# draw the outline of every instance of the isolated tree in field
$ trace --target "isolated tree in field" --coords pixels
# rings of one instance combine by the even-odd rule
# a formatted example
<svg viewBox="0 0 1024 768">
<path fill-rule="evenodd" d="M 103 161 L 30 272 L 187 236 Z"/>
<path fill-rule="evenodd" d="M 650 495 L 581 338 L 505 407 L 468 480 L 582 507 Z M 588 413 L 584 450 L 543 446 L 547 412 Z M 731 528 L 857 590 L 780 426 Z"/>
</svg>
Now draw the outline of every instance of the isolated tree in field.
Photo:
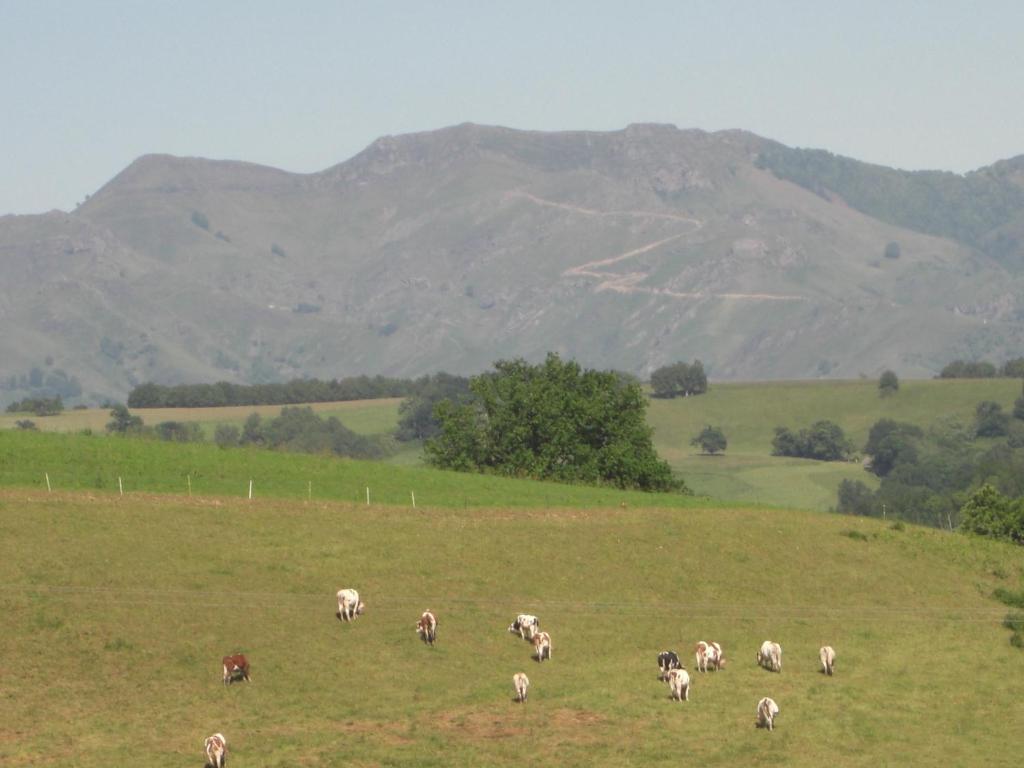
<svg viewBox="0 0 1024 768">
<path fill-rule="evenodd" d="M 887 244 L 884 250 L 884 257 L 891 259 L 898 259 L 901 254 L 901 249 L 899 243 L 894 241 Z"/>
<path fill-rule="evenodd" d="M 879 394 L 884 397 L 895 394 L 899 388 L 899 383 L 897 375 L 891 370 L 886 370 L 880 376 L 878 384 Z"/>
<path fill-rule="evenodd" d="M 625 382 L 612 372 L 585 370 L 573 361 L 565 362 L 558 355 L 550 353 L 543 364 L 531 365 L 521 359 L 495 362 L 495 371 L 471 378 L 470 389 L 475 398 L 472 403 L 457 405 L 446 399 L 434 410 L 441 427 L 440 434 L 424 446 L 429 463 L 444 468 L 485 471 L 569 482 L 608 483 L 625 488 L 658 491 L 686 488 L 682 482 L 674 479 L 668 464 L 658 458 L 651 440 L 652 431 L 643 417 L 647 402 L 638 384 Z"/>
<path fill-rule="evenodd" d="M 125 434 L 131 432 L 138 432 L 141 428 L 143 424 L 142 418 L 138 416 L 132 415 L 126 406 L 122 404 L 117 404 L 112 409 L 109 415 L 113 418 L 106 426 L 106 431 L 117 434 Z"/>
<path fill-rule="evenodd" d="M 721 428 L 709 425 L 704 427 L 701 432 L 692 439 L 690 443 L 693 446 L 699 446 L 704 453 L 713 455 L 720 452 L 724 452 L 727 446 L 727 440 Z"/>
</svg>

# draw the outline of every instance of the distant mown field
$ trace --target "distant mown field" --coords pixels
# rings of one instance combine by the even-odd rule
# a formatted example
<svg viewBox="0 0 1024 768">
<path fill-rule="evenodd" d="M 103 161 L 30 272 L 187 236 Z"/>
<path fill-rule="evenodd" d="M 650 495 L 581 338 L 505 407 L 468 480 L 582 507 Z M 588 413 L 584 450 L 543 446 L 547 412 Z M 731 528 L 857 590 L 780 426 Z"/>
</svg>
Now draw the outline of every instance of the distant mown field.
<svg viewBox="0 0 1024 768">
<path fill-rule="evenodd" d="M 835 506 L 837 485 L 844 479 L 857 479 L 873 486 L 877 481 L 856 462 L 821 462 L 771 456 L 771 442 L 775 426 L 799 429 L 823 418 L 837 422 L 860 449 L 872 424 L 880 418 L 893 418 L 926 427 L 940 419 L 955 419 L 966 425 L 972 424 L 975 406 L 983 400 L 994 400 L 1009 410 L 1022 391 L 1019 379 L 982 379 L 978 380 L 904 380 L 895 396 L 880 398 L 875 380 L 736 383 L 713 382 L 708 393 L 696 397 L 649 401 L 648 422 L 653 426 L 655 447 L 698 496 L 744 503 L 822 510 Z M 399 399 L 313 404 L 312 408 L 320 414 L 338 417 L 346 426 L 363 435 L 389 434 L 397 426 Z M 278 414 L 281 406 L 243 407 L 232 408 L 140 409 L 135 411 L 149 426 L 165 421 L 198 421 L 209 438 L 219 423 L 240 425 L 254 411 L 268 418 Z M 32 418 L 42 431 L 76 432 L 87 428 L 100 433 L 109 419 L 108 411 L 95 409 L 39 418 L 8 414 L 0 415 L 0 428 L 13 426 L 18 418 Z M 689 440 L 708 424 L 721 427 L 730 443 L 724 455 L 702 456 Z M 419 444 L 401 444 L 388 463 L 413 467 L 423 462 Z"/>
<path fill-rule="evenodd" d="M 1020 758 L 1019 726 L 1024 720 L 1024 652 L 1012 647 L 1000 621 L 1006 609 L 989 597 L 995 587 L 1020 588 L 1024 571 L 1024 548 L 911 526 L 897 531 L 879 521 L 766 509 L 653 509 L 368 508 L 355 504 L 170 496 L 0 489 L 4 557 L 0 557 L 0 765 L 103 767 L 201 765 L 203 738 L 218 730 L 227 736 L 233 766 L 586 766 L 738 766 L 1017 765 Z M 656 655 L 663 649 L 676 649 L 693 675 L 690 702 L 673 703 L 657 678 Z M 536 613 L 553 640 L 552 661 L 533 662 L 528 645 L 505 630 L 517 612 Z M 699 639 L 721 642 L 727 667 L 704 676 L 693 670 L 692 646 Z M 334 592 L 355 586 L 367 602 L 366 613 L 349 626 L 336 621 Z M 252 682 L 222 686 L 220 657 L 244 651 L 252 662 Z M 774 675 L 755 666 L 754 651 L 765 638 L 783 645 L 783 672 Z M 414 635 L 415 619 L 428 607 L 440 617 L 438 646 L 427 649 Z M 755 704 L 768 694 L 782 707 L 774 734 L 755 728 Z M 838 650 L 836 676 L 818 672 L 817 648 L 825 642 Z M 512 702 L 511 677 L 525 670 L 533 682 L 525 705 Z"/>
</svg>

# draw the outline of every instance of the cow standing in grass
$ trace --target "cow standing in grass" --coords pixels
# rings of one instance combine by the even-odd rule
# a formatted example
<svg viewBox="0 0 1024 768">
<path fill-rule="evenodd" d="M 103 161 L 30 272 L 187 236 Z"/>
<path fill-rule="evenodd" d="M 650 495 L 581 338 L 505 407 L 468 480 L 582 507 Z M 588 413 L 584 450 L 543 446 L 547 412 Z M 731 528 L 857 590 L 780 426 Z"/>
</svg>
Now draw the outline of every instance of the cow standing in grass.
<svg viewBox="0 0 1024 768">
<path fill-rule="evenodd" d="M 833 675 L 834 666 L 836 658 L 836 654 L 834 650 L 831 646 L 823 646 L 819 652 L 819 656 L 822 668 L 822 672 L 829 676 Z"/>
<path fill-rule="evenodd" d="M 207 738 L 204 743 L 205 753 L 207 757 L 206 768 L 225 768 L 227 753 L 226 739 L 221 733 L 215 733 Z"/>
<path fill-rule="evenodd" d="M 342 589 L 337 592 L 338 610 L 335 616 L 340 620 L 347 621 L 352 621 L 356 615 L 362 615 L 366 605 L 360 600 L 359 593 L 353 589 Z"/>
<path fill-rule="evenodd" d="M 664 651 L 658 654 L 658 663 L 660 671 L 659 679 L 666 682 L 668 673 L 672 670 L 682 668 L 678 655 L 673 651 Z"/>
<path fill-rule="evenodd" d="M 516 695 L 515 701 L 520 702 L 525 702 L 527 698 L 527 694 L 530 682 L 526 674 L 522 672 L 514 673 L 513 682 Z"/>
<path fill-rule="evenodd" d="M 690 684 L 690 678 L 688 673 L 685 669 L 677 668 L 669 671 L 666 678 L 669 685 L 671 699 L 678 701 L 688 701 L 688 696 Z"/>
<path fill-rule="evenodd" d="M 757 663 L 766 669 L 776 672 L 781 672 L 782 666 L 782 650 L 780 644 L 766 640 L 762 644 L 756 655 Z"/>
<path fill-rule="evenodd" d="M 552 645 L 550 635 L 546 632 L 541 632 L 533 637 L 532 642 L 535 649 L 535 656 L 537 661 L 540 662 L 546 658 L 550 660 L 551 658 Z"/>
<path fill-rule="evenodd" d="M 416 626 L 416 630 L 423 642 L 432 646 L 436 639 L 437 620 L 435 615 L 430 610 L 426 610 L 421 616 Z"/>
<path fill-rule="evenodd" d="M 703 673 L 710 669 L 717 671 L 721 669 L 725 662 L 723 653 L 720 645 L 716 642 L 708 643 L 704 641 L 699 641 L 695 647 L 695 657 L 697 669 Z"/>
<path fill-rule="evenodd" d="M 514 634 L 518 634 L 521 638 L 529 641 L 533 640 L 534 636 L 539 630 L 539 620 L 536 616 L 527 614 L 519 614 L 513 623 L 509 626 L 508 631 Z"/>
<path fill-rule="evenodd" d="M 757 723 L 759 727 L 765 728 L 769 731 L 773 731 L 774 723 L 774 719 L 779 715 L 780 709 L 774 700 L 768 697 L 764 697 L 758 702 L 757 709 Z"/>
<path fill-rule="evenodd" d="M 223 657 L 222 661 L 223 679 L 224 686 L 230 684 L 237 680 L 250 681 L 250 666 L 245 654 L 235 654 Z"/>
</svg>

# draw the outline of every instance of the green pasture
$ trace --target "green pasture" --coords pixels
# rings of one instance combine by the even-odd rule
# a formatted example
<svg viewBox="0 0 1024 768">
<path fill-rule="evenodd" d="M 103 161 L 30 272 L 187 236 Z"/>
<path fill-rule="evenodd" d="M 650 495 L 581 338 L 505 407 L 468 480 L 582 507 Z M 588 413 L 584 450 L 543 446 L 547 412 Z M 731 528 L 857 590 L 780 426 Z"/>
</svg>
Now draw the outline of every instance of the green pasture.
<svg viewBox="0 0 1024 768">
<path fill-rule="evenodd" d="M 739 766 L 1018 765 L 1020 758 L 1019 724 L 1024 721 L 1024 652 L 1011 646 L 992 589 L 1022 585 L 1024 548 L 914 527 L 894 531 L 879 521 L 766 509 L 649 509 L 373 508 L 335 503 L 84 493 L 0 490 L 0 608 L 0 764 L 77 767 L 202 765 L 202 739 L 218 730 L 226 735 L 233 767 L 430 766 Z M 694 676 L 690 701 L 675 704 L 657 678 L 655 657 L 660 650 L 677 649 Z M 517 612 L 536 613 L 553 640 L 552 661 L 532 662 L 528 645 L 505 631 Z M 690 649 L 699 638 L 721 642 L 728 663 L 719 673 L 697 674 Z M 367 604 L 366 614 L 348 626 L 336 620 L 334 592 L 341 587 L 357 587 Z M 241 650 L 252 662 L 252 683 L 221 685 L 220 657 Z M 754 666 L 754 651 L 765 638 L 783 645 L 783 671 L 776 675 Z M 440 618 L 438 646 L 426 648 L 414 636 L 415 619 L 428 607 Z M 768 694 L 782 707 L 774 734 L 754 728 L 755 704 Z M 836 676 L 818 672 L 817 649 L 825 642 L 837 649 Z M 526 704 L 512 702 L 511 677 L 525 670 L 533 683 Z"/>
<path fill-rule="evenodd" d="M 366 503 L 366 487 L 370 488 L 370 503 L 411 506 L 413 493 L 418 506 L 476 507 L 487 506 L 567 506 L 587 508 L 625 504 L 635 506 L 694 506 L 699 500 L 678 494 L 655 494 L 622 491 L 608 487 L 578 486 L 486 475 L 441 471 L 423 467 L 344 459 L 329 455 L 314 455 L 245 448 L 222 449 L 210 443 L 174 443 L 140 438 L 0 430 L 0 485 L 45 489 L 47 474 L 53 490 L 90 490 L 111 493 L 157 492 L 187 495 L 190 483 L 193 496 L 248 496 L 249 480 L 253 481 L 254 496 L 305 501 L 339 500 Z"/>
<path fill-rule="evenodd" d="M 647 418 L 654 428 L 654 446 L 697 494 L 746 503 L 759 503 L 818 510 L 834 508 L 837 488 L 843 479 L 860 480 L 872 486 L 878 482 L 856 462 L 822 462 L 771 456 L 771 442 L 777 425 L 797 430 L 824 418 L 838 423 L 860 451 L 871 427 L 880 418 L 890 418 L 927 427 L 941 419 L 954 419 L 971 426 L 976 405 L 983 400 L 997 401 L 1009 412 L 1022 389 L 1019 379 L 986 379 L 982 380 L 930 380 L 902 381 L 896 395 L 880 398 L 875 380 L 742 383 L 714 383 L 705 395 L 669 400 L 651 399 Z M 703 456 L 689 441 L 707 424 L 720 427 L 728 439 L 725 455 Z"/>
</svg>

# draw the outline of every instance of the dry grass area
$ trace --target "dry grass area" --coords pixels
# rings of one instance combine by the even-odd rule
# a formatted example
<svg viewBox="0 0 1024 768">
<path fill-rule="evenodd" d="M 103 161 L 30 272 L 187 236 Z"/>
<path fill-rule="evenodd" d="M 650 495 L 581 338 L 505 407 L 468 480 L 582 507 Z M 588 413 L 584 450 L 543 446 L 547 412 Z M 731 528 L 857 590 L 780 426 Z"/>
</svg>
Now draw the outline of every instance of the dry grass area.
<svg viewBox="0 0 1024 768">
<path fill-rule="evenodd" d="M 685 758 L 703 765 L 1013 764 L 1020 756 L 1014 734 L 1024 716 L 1024 657 L 999 624 L 1005 609 L 989 597 L 996 586 L 1018 587 L 1024 574 L 1024 549 L 930 530 L 893 530 L 877 521 L 764 509 L 428 509 L 370 508 L 334 503 L 67 494 L 5 489 L 0 492 L 0 607 L 5 618 L 0 640 L 0 765 L 200 765 L 202 738 L 217 730 L 228 736 L 235 766 L 513 766 L 529 759 L 557 766 L 676 766 Z M 695 677 L 690 702 L 674 703 L 657 677 L 655 655 L 668 647 L 678 651 Z M 553 659 L 540 664 L 506 626 L 519 611 L 536 613 L 553 640 Z M 694 673 L 691 648 L 698 639 L 721 641 L 729 663 L 719 673 Z M 367 602 L 366 614 L 347 626 L 334 619 L 334 591 L 356 586 Z M 219 657 L 239 650 L 252 661 L 252 683 L 222 686 Z M 754 650 L 767 637 L 783 644 L 783 672 L 771 674 L 754 665 Z M 774 734 L 754 728 L 754 704 L 764 694 L 773 696 L 783 710 Z M 415 638 L 415 618 L 428 607 L 439 615 L 439 644 L 429 649 Z M 817 648 L 826 641 L 838 650 L 837 675 L 829 679 L 818 672 Z M 533 682 L 525 705 L 512 702 L 511 676 L 526 670 Z"/>
<path fill-rule="evenodd" d="M 132 414 L 141 417 L 145 425 L 154 425 L 167 421 L 196 422 L 203 424 L 231 423 L 240 425 L 254 412 L 265 418 L 277 417 L 283 405 L 261 405 L 257 406 L 235 406 L 196 408 L 146 408 L 132 409 Z M 0 429 L 12 429 L 20 419 L 31 419 L 41 431 L 78 432 L 84 430 L 103 432 L 110 419 L 110 409 L 91 408 L 79 410 L 68 410 L 54 416 L 38 417 L 28 414 L 0 413 Z M 311 408 L 320 415 L 336 415 L 348 426 L 353 420 L 360 424 L 368 419 L 376 426 L 378 422 L 387 426 L 379 431 L 393 428 L 401 398 L 385 398 L 381 399 L 315 403 L 301 406 Z M 358 432 L 364 431 L 352 426 Z"/>
</svg>

